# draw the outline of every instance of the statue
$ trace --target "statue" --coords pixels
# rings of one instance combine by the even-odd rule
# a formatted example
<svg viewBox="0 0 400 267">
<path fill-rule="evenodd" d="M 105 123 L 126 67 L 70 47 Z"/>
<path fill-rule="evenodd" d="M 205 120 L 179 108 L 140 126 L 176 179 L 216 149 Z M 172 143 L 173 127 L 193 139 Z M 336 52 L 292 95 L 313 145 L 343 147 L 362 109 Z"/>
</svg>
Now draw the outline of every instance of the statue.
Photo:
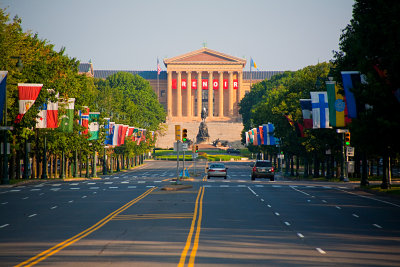
<svg viewBox="0 0 400 267">
<path fill-rule="evenodd" d="M 204 107 L 201 113 L 201 117 L 202 121 L 200 124 L 199 129 L 199 131 L 196 137 L 196 144 L 209 142 L 209 137 L 210 137 L 208 133 L 208 128 L 205 121 L 207 116 L 207 111 L 205 107 Z"/>
</svg>

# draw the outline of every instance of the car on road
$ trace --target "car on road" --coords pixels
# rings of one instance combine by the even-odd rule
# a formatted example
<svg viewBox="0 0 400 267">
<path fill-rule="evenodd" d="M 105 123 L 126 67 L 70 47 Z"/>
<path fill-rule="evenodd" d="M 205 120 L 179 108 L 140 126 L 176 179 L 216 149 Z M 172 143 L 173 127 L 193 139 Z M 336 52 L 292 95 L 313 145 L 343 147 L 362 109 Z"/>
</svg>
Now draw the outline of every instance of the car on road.
<svg viewBox="0 0 400 267">
<path fill-rule="evenodd" d="M 252 166 L 251 180 L 255 180 L 257 178 L 268 178 L 271 180 L 269 181 L 274 181 L 274 177 L 275 171 L 271 161 L 267 160 L 258 160 L 250 166 Z"/>
<path fill-rule="evenodd" d="M 228 153 L 226 154 L 233 154 L 240 155 L 240 150 L 238 149 L 228 148 L 226 152 Z"/>
<path fill-rule="evenodd" d="M 207 178 L 210 179 L 210 177 L 224 177 L 224 179 L 227 179 L 227 170 L 228 168 L 222 163 L 212 163 L 206 168 L 207 170 Z"/>
</svg>

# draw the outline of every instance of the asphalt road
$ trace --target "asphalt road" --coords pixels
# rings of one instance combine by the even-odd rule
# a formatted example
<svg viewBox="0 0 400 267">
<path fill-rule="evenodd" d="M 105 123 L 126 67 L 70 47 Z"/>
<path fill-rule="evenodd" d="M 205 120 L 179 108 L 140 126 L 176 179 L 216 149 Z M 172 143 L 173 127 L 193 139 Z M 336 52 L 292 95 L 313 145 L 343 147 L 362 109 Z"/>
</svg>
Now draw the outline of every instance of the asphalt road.
<svg viewBox="0 0 400 267">
<path fill-rule="evenodd" d="M 99 180 L 67 182 L 43 181 L 16 187 L 0 187 L 0 266 L 224 266 L 400 266 L 400 200 L 388 199 L 353 190 L 354 185 L 347 183 L 325 183 L 285 181 L 278 174 L 274 183 L 264 179 L 251 180 L 249 163 L 228 162 L 228 179 L 216 178 L 204 179 L 203 174 L 183 183 L 193 185 L 193 188 L 177 191 L 164 191 L 159 189 L 170 183 L 170 179 L 176 175 L 176 163 L 165 161 L 148 161 L 144 166 L 128 171 L 106 176 Z M 205 163 L 197 164 L 197 173 L 204 173 Z M 191 171 L 194 167 L 188 163 Z"/>
</svg>

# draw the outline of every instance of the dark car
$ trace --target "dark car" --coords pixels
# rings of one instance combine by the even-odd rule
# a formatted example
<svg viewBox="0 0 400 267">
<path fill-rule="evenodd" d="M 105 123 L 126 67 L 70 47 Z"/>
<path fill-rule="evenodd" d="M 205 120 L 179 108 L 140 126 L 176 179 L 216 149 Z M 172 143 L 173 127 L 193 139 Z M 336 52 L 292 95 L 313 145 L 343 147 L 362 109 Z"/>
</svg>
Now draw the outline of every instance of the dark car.
<svg viewBox="0 0 400 267">
<path fill-rule="evenodd" d="M 275 171 L 273 166 L 272 165 L 271 161 L 265 160 L 257 160 L 252 167 L 252 169 L 251 180 L 255 180 L 257 178 L 268 178 L 271 180 L 269 181 L 274 181 L 274 175 Z"/>
<path fill-rule="evenodd" d="M 207 178 L 210 179 L 210 177 L 224 177 L 225 180 L 227 177 L 227 169 L 223 163 L 211 163 L 207 168 Z"/>
<path fill-rule="evenodd" d="M 239 155 L 240 154 L 240 150 L 231 148 L 230 148 L 226 150 L 227 154 L 234 154 Z"/>
</svg>

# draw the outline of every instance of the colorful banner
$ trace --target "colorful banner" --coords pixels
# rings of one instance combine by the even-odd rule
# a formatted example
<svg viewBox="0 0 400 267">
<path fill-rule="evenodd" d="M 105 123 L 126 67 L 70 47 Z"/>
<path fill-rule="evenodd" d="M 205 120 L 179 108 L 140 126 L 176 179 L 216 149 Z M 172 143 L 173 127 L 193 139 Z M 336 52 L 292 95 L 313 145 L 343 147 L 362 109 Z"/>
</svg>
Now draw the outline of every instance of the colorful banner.
<svg viewBox="0 0 400 267">
<path fill-rule="evenodd" d="M 3 112 L 5 103 L 6 93 L 6 83 L 8 71 L 0 71 L 0 121 L 3 121 Z"/>
<path fill-rule="evenodd" d="M 30 108 L 33 105 L 37 98 L 43 85 L 44 84 L 34 84 L 22 83 L 18 83 L 18 87 L 19 107 L 19 113 L 16 118 L 15 123 L 20 123 L 22 119 L 25 114 Z"/>
<path fill-rule="evenodd" d="M 58 126 L 58 101 L 56 102 L 48 102 L 43 104 L 39 112 L 38 117 L 36 120 L 36 128 L 57 128 Z M 47 90 L 50 94 L 55 92 L 54 91 L 53 89 L 47 89 Z M 56 98 L 58 99 L 59 95 L 57 92 Z"/>
<path fill-rule="evenodd" d="M 300 99 L 300 104 L 302 111 L 304 126 L 304 128 L 309 129 L 313 127 L 312 116 L 312 110 L 311 99 Z"/>
<path fill-rule="evenodd" d="M 342 76 L 342 80 L 345 93 L 347 107 L 348 117 L 351 118 L 356 118 L 357 116 L 357 111 L 356 100 L 353 93 L 351 89 L 359 85 L 361 82 L 360 72 L 358 71 L 343 71 L 341 72 Z"/>
<path fill-rule="evenodd" d="M 328 98 L 329 112 L 329 122 L 332 127 L 344 127 L 345 125 L 345 108 L 346 106 L 342 95 L 338 93 L 338 88 L 335 81 L 326 81 L 326 85 Z"/>
<path fill-rule="evenodd" d="M 89 130 L 90 138 L 89 136 L 88 140 L 98 140 L 99 138 L 99 122 L 100 112 L 89 112 Z"/>
<path fill-rule="evenodd" d="M 323 128 L 329 128 L 329 109 L 327 97 L 327 92 L 310 92 L 311 97 L 312 111 L 313 123 L 313 127 L 314 129 Z"/>
<path fill-rule="evenodd" d="M 58 104 L 64 108 L 65 109 L 60 112 L 62 112 L 60 125 L 59 125 L 58 129 L 63 132 L 70 133 L 74 132 L 73 131 L 73 127 L 74 111 L 75 98 L 70 98 L 69 97 L 68 102 L 61 102 Z"/>
</svg>

